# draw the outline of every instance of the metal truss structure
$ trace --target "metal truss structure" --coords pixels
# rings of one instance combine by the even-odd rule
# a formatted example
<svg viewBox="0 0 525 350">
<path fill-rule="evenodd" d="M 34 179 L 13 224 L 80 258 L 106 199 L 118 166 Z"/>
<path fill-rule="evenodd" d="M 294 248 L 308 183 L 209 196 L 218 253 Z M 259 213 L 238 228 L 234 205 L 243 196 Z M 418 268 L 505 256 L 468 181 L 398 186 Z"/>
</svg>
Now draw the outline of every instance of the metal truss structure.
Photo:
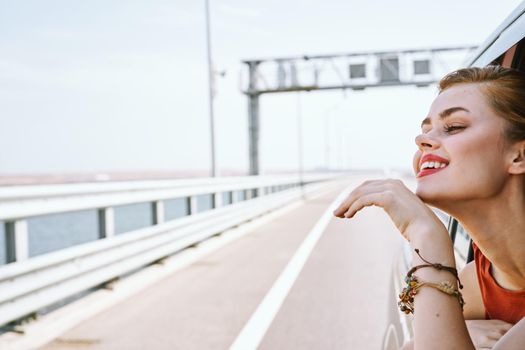
<svg viewBox="0 0 525 350">
<path fill-rule="evenodd" d="M 450 70 L 444 63 L 451 60 L 464 59 L 467 54 L 475 49 L 475 45 L 464 47 L 449 47 L 387 51 L 361 52 L 327 55 L 317 55 L 246 60 L 242 62 L 247 65 L 249 78 L 243 93 L 247 95 L 249 100 L 249 139 L 250 175 L 258 175 L 260 171 L 259 164 L 259 96 L 263 94 L 326 90 L 361 90 L 374 87 L 413 86 L 426 86 L 436 83 L 442 76 Z"/>
</svg>

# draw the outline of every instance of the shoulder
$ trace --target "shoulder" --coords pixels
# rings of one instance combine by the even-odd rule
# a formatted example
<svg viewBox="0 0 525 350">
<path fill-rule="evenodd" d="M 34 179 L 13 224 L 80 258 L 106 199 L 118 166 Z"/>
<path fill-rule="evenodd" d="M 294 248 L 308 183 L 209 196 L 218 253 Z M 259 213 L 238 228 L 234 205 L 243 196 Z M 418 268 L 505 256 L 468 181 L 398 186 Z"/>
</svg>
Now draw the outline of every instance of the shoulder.
<svg viewBox="0 0 525 350">
<path fill-rule="evenodd" d="M 459 272 L 459 276 L 464 287 L 462 293 L 465 301 L 464 310 L 464 319 L 485 319 L 485 309 L 482 298 L 481 292 L 478 281 L 475 262 L 473 261 L 469 263 Z"/>
</svg>

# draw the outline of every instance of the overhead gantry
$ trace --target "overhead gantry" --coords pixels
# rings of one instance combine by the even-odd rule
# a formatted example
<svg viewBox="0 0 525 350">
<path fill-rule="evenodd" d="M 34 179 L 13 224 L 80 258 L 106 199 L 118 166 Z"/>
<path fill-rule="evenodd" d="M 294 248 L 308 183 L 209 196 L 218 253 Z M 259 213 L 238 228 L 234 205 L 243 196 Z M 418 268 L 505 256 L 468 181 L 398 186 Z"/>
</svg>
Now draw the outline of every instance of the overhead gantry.
<svg viewBox="0 0 525 350">
<path fill-rule="evenodd" d="M 426 86 L 436 83 L 449 69 L 444 69 L 444 63 L 454 58 L 463 58 L 477 47 L 465 46 L 463 47 L 448 47 L 421 49 L 361 52 L 326 55 L 318 55 L 245 60 L 248 70 L 248 79 L 247 86 L 242 92 L 248 96 L 249 154 L 249 175 L 260 175 L 259 156 L 259 96 L 264 94 L 324 90 L 361 90 L 374 87 L 411 86 Z"/>
</svg>

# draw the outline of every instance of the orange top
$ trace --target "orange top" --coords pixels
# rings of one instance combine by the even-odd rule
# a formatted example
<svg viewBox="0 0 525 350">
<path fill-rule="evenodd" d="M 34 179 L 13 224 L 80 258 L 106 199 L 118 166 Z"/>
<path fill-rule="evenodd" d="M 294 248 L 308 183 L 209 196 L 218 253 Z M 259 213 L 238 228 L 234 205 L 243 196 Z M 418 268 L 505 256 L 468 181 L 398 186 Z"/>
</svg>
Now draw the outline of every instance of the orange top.
<svg viewBox="0 0 525 350">
<path fill-rule="evenodd" d="M 494 279 L 490 271 L 491 263 L 483 254 L 475 244 L 473 244 L 474 252 L 474 257 L 479 286 L 480 286 L 483 303 L 485 307 L 485 315 L 486 319 L 499 319 L 514 324 L 521 320 L 525 315 L 525 290 L 519 291 L 513 291 L 505 289 L 498 285 Z"/>
</svg>

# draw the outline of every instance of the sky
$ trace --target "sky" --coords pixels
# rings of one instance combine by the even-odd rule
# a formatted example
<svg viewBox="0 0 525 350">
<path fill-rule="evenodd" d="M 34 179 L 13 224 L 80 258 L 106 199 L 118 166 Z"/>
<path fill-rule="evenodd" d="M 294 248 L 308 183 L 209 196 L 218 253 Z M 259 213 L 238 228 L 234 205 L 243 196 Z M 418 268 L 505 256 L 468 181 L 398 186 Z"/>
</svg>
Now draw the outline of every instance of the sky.
<svg viewBox="0 0 525 350">
<path fill-rule="evenodd" d="M 93 0 L 89 1 L 41 0 L 0 0 L 0 175 L 132 171 L 206 170 L 210 168 L 210 132 L 204 0 Z M 243 59 L 354 52 L 358 51 L 479 45 L 521 1 L 511 0 L 374 1 L 334 0 L 210 0 L 211 38 L 214 68 L 225 74 L 216 76 L 214 102 L 218 172 L 248 171 L 248 109 L 246 96 L 242 92 L 247 75 Z M 363 91 L 338 91 L 263 95 L 260 100 L 260 161 L 262 174 L 297 169 L 299 156 L 297 117 L 300 112 L 302 122 L 303 162 L 306 170 L 323 168 L 346 169 L 410 169 L 419 126 L 436 94 L 436 87 L 404 87 L 367 89 Z"/>
</svg>

